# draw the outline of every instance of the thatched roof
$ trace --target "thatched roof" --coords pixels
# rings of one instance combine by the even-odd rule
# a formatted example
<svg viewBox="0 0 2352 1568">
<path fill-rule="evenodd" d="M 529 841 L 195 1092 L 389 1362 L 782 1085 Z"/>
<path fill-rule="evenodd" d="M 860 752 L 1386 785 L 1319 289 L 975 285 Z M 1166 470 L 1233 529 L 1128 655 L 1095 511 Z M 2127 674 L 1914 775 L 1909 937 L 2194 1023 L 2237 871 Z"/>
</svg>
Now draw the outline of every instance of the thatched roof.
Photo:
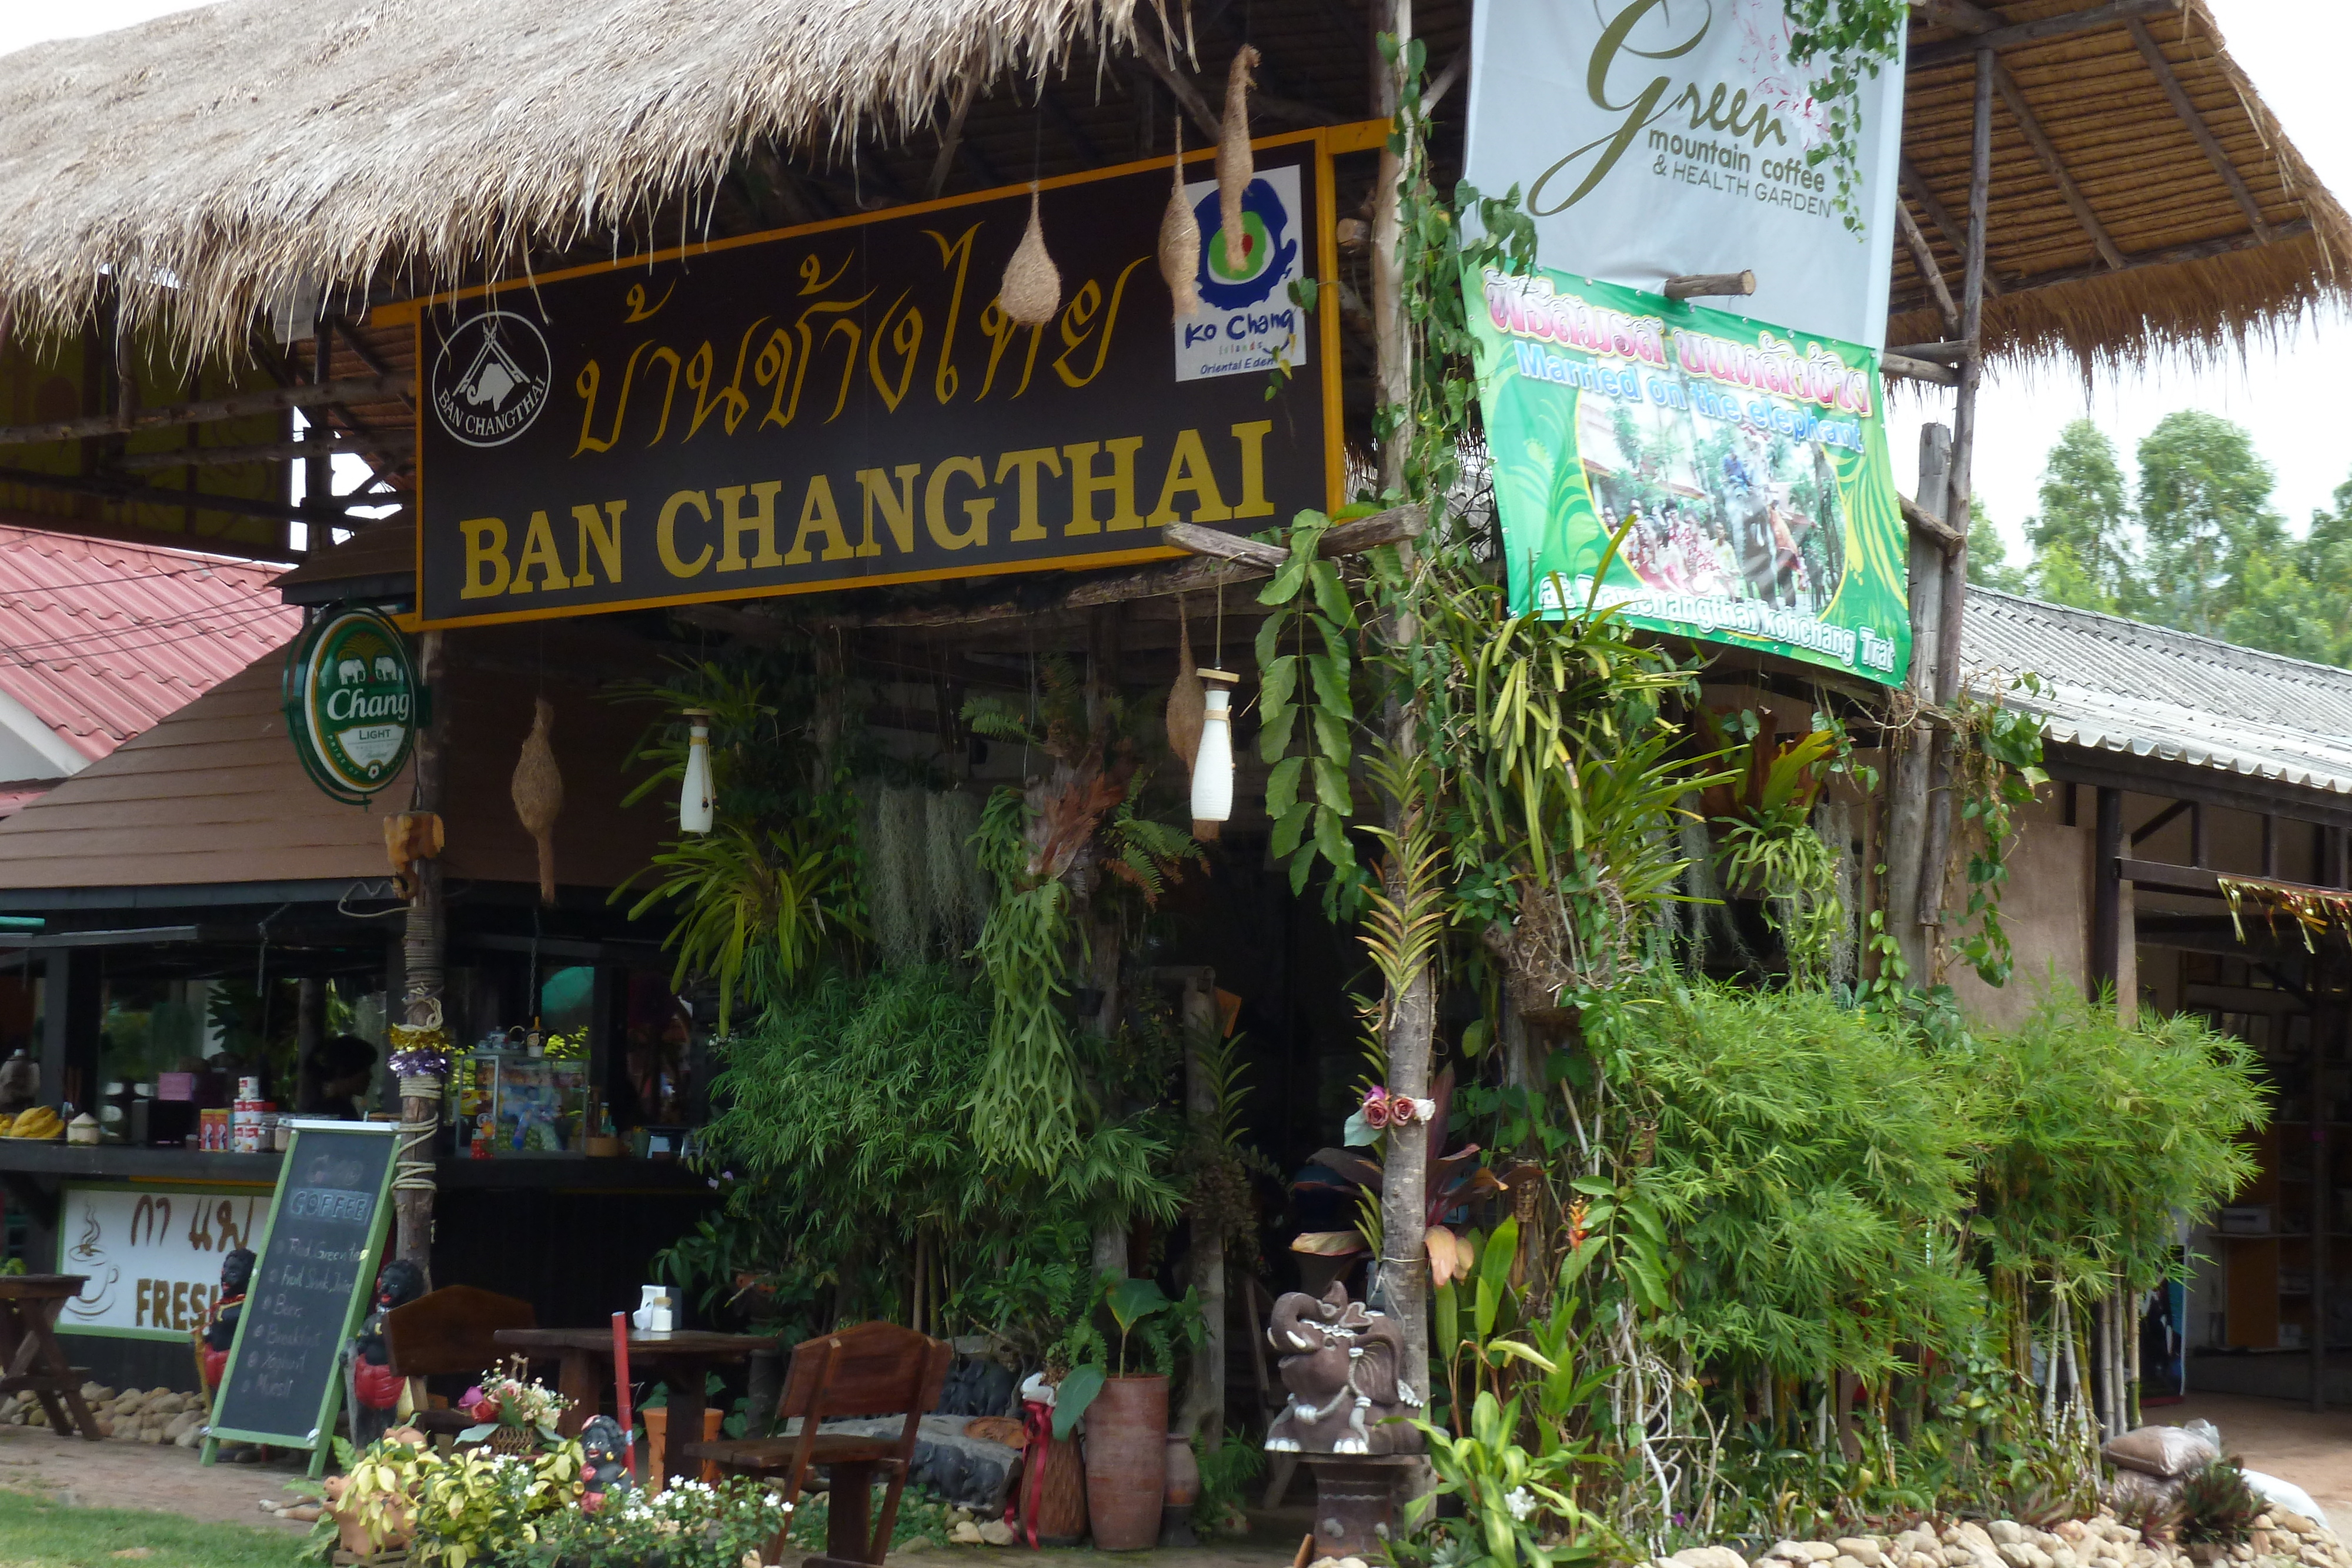
<svg viewBox="0 0 2352 1568">
<path fill-rule="evenodd" d="M 2352 220 L 2319 182 L 2229 53 L 2204 0 L 2190 0 L 2181 11 L 2116 18 L 2102 26 L 2002 47 L 1994 110 L 1987 260 L 1999 294 L 1987 301 L 1983 330 L 1989 356 L 2010 359 L 2057 353 L 2093 365 L 2136 360 L 2154 349 L 2230 349 L 2346 293 L 2352 259 Z M 1957 295 L 1969 193 L 1974 29 L 1936 22 L 1989 9 L 1928 0 L 1913 31 L 1906 99 L 1904 200 Z M 1889 342 L 1930 341 L 1946 336 L 1923 274 L 1897 244 Z M 2116 7 L 2110 0 L 2026 0 L 1999 6 L 1996 20 L 2008 26 Z"/>
<path fill-rule="evenodd" d="M 226 1 L 110 34 L 38 46 L 0 57 L 0 297 L 13 300 L 19 329 L 68 330 L 90 318 L 109 270 L 141 318 L 169 306 L 182 340 L 215 347 L 243 340 L 255 309 L 314 277 L 364 287 L 395 269 L 422 286 L 470 273 L 483 259 L 621 230 L 680 193 L 711 188 L 745 145 L 761 140 L 815 149 L 866 123 L 897 132 L 927 117 L 965 73 L 1048 67 L 1076 43 L 1125 33 L 1135 0 L 605 0 L 584 5 L 530 0 Z"/>
<path fill-rule="evenodd" d="M 244 340 L 259 308 L 321 277 L 372 301 L 694 235 L 751 232 L 854 210 L 1163 153 L 1179 99 L 1196 127 L 1217 110 L 1225 63 L 1245 33 L 1264 56 L 1253 111 L 1267 129 L 1357 120 L 1370 114 L 1363 0 L 1190 0 L 1198 63 L 1159 59 L 1157 11 L 1182 17 L 1188 0 L 621 0 L 575 6 L 539 0 L 230 0 L 126 30 L 0 56 L 0 297 L 37 332 L 96 320 L 110 272 L 136 314 L 173 305 L 179 340 L 218 349 Z M 2093 363 L 2169 346 L 2222 348 L 2345 292 L 2339 271 L 2352 229 L 2230 58 L 2201 0 L 1916 0 L 1905 129 L 1906 204 L 1956 290 L 1967 205 L 1973 39 L 1991 34 L 2009 80 L 1995 114 L 1987 344 L 2000 356 L 2060 350 Z M 1459 139 L 1469 0 L 1419 0 L 1413 16 L 1435 75 L 1454 84 L 1437 114 L 1437 176 L 1450 189 Z M 1897 244 L 1891 342 L 1948 338 L 1908 250 Z M 960 142 L 943 154 L 940 137 L 968 78 L 980 85 Z M 2082 22 L 2058 37 L 2016 35 L 2068 16 Z"/>
</svg>

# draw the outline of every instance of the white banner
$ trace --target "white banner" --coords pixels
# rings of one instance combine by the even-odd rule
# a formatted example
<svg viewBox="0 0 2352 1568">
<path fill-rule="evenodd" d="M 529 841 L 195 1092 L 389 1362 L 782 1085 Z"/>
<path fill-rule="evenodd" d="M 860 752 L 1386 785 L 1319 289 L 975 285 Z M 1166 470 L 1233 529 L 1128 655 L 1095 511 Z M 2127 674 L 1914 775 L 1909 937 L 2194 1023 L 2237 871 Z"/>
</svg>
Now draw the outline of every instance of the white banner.
<svg viewBox="0 0 2352 1568">
<path fill-rule="evenodd" d="M 1480 0 L 1475 8 L 1466 176 L 1483 193 L 1499 197 L 1516 183 L 1537 222 L 1541 265 L 1656 293 L 1667 277 L 1754 270 L 1755 295 L 1706 303 L 1795 329 L 1884 349 L 1900 151 L 1903 65 L 1898 57 L 1861 81 L 1858 176 L 1851 199 L 1859 234 L 1837 207 L 1834 170 L 1805 156 L 1827 139 L 1827 110 L 1809 96 L 1808 82 L 1826 62 L 1791 67 L 1782 0 Z"/>
<path fill-rule="evenodd" d="M 58 1272 L 89 1276 L 79 1298 L 67 1302 L 57 1325 L 60 1331 L 185 1342 L 188 1329 L 203 1326 L 218 1290 L 223 1257 L 239 1246 L 258 1249 L 273 1201 L 269 1188 L 231 1194 L 220 1188 L 68 1186 L 62 1192 L 59 1214 Z"/>
</svg>

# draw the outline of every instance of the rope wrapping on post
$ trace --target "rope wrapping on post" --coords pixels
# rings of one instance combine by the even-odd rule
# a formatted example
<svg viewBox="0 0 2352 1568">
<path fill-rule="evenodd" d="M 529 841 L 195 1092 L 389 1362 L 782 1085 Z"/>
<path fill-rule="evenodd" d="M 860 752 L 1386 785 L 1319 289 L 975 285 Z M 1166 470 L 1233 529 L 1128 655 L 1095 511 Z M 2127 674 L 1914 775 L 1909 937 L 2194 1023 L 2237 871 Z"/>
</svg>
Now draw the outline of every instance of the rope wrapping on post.
<svg viewBox="0 0 2352 1568">
<path fill-rule="evenodd" d="M 419 1074 L 402 1076 L 399 1081 L 404 1117 L 397 1124 L 394 1190 L 431 1191 L 436 1186 L 431 1145 L 439 1124 L 439 1103 L 444 1092 L 439 1077 Z M 411 1107 L 429 1108 L 429 1113 L 416 1119 L 410 1119 Z"/>
</svg>

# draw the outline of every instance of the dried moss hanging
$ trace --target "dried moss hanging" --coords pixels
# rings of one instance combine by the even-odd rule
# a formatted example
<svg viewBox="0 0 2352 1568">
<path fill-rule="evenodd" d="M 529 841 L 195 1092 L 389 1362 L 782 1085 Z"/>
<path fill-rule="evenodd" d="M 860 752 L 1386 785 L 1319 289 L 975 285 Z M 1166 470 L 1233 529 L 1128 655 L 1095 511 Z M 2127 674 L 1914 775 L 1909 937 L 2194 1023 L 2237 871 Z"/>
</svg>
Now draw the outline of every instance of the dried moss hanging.
<svg viewBox="0 0 2352 1568">
<path fill-rule="evenodd" d="M 1194 764 L 1205 720 L 1205 689 L 1198 672 L 1189 633 L 1189 619 L 1184 612 L 1182 595 L 1179 596 L 1180 643 L 1177 673 L 1171 686 L 1166 712 L 1167 733 L 1171 752 L 1181 758 L 1188 771 Z"/>
<path fill-rule="evenodd" d="M 1192 204 L 1187 198 L 1183 166 L 1182 116 L 1175 118 L 1175 150 L 1172 161 L 1171 193 L 1160 225 L 1158 251 L 1159 265 L 1171 295 L 1173 316 L 1180 320 L 1196 314 L 1201 304 L 1196 285 L 1201 249 L 1201 234 Z"/>
<path fill-rule="evenodd" d="M 534 723 L 524 742 L 510 784 L 510 795 L 520 820 L 535 842 L 541 897 L 544 904 L 552 904 L 556 898 L 552 830 L 564 804 L 562 779 L 550 741 L 553 711 L 551 704 L 542 697 L 535 699 Z"/>
<path fill-rule="evenodd" d="M 1246 43 L 1235 55 L 1230 68 L 1215 162 L 1220 198 L 1220 218 L 1226 271 L 1239 274 L 1245 265 L 1246 237 L 1244 226 L 1243 199 L 1255 172 L 1249 140 L 1247 97 L 1259 54 Z"/>
<path fill-rule="evenodd" d="M 1000 287 L 998 305 L 1007 318 L 1022 325 L 1041 326 L 1052 320 L 1060 308 L 1061 284 L 1058 270 L 1047 252 L 1042 230 L 1040 196 L 1033 182 L 1031 214 L 1018 246 L 1007 265 Z"/>
<path fill-rule="evenodd" d="M 993 894 L 971 841 L 981 822 L 979 800 L 961 791 L 933 791 L 919 786 L 893 786 L 868 779 L 861 787 L 864 802 L 860 826 L 864 865 L 863 893 L 873 944 L 886 964 L 900 967 L 964 956 L 977 941 Z"/>
</svg>

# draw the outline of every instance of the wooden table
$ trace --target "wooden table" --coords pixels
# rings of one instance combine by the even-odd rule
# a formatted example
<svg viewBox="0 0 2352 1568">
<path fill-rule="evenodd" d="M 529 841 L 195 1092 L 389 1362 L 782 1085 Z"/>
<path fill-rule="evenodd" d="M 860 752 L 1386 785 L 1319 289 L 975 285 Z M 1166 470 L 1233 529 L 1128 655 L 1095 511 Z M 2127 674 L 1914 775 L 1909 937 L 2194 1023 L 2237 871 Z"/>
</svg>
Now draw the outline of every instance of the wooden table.
<svg viewBox="0 0 2352 1568">
<path fill-rule="evenodd" d="M 664 1466 L 672 1478 L 684 1478 L 695 1472 L 679 1456 L 687 1445 L 702 1440 L 706 1376 L 716 1365 L 740 1363 L 755 1350 L 773 1347 L 773 1337 L 693 1331 L 648 1333 L 631 1331 L 626 1343 L 633 1383 L 657 1378 L 668 1386 L 668 1436 Z M 572 1403 L 557 1424 L 561 1436 L 574 1437 L 601 1406 L 604 1387 L 612 1381 L 613 1337 L 609 1327 L 591 1329 L 509 1329 L 498 1331 L 493 1337 L 499 1348 L 532 1358 L 555 1357 L 559 1360 L 558 1391 Z"/>
<path fill-rule="evenodd" d="M 79 1377 L 55 1338 L 55 1323 L 66 1301 L 79 1295 L 87 1275 L 36 1275 L 0 1276 L 0 1395 L 29 1391 L 38 1399 L 52 1428 L 61 1434 L 70 1430 L 93 1442 L 102 1437 L 96 1419 L 80 1395 Z"/>
</svg>

